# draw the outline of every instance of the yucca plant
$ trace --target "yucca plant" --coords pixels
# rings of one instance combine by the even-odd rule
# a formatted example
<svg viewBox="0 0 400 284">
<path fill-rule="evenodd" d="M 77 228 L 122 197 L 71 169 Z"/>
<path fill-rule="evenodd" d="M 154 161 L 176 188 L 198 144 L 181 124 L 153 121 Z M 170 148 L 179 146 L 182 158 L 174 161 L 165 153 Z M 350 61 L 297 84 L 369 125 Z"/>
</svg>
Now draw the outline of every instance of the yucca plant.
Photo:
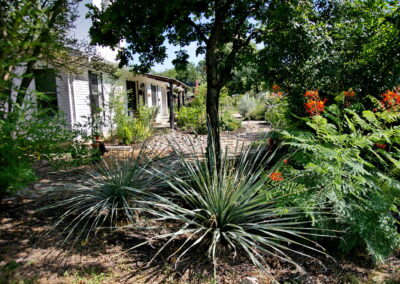
<svg viewBox="0 0 400 284">
<path fill-rule="evenodd" d="M 239 146 L 232 153 L 226 149 L 221 161 L 219 171 L 217 167 L 214 144 L 208 150 L 208 159 L 198 156 L 194 150 L 190 158 L 182 154 L 181 148 L 175 147 L 176 143 L 171 143 L 180 159 L 180 170 L 167 175 L 161 172 L 154 173 L 165 180 L 172 190 L 173 194 L 170 198 L 152 193 L 151 197 L 155 200 L 140 202 L 148 207 L 147 211 L 157 218 L 161 226 L 166 222 L 171 222 L 176 225 L 172 231 L 150 238 L 138 246 L 158 240 L 166 240 L 166 242 L 156 254 L 153 259 L 175 240 L 182 240 L 181 244 L 170 257 L 176 259 L 176 265 L 190 251 L 196 247 L 207 248 L 208 254 L 214 264 L 214 277 L 216 277 L 217 259 L 222 253 L 245 253 L 253 263 L 266 271 L 265 253 L 299 266 L 288 255 L 294 253 L 309 256 L 304 250 L 323 253 L 323 249 L 310 239 L 312 235 L 318 235 L 312 229 L 305 217 L 304 208 L 283 208 L 279 206 L 280 200 L 284 196 L 284 192 L 292 191 L 295 184 L 284 181 L 281 173 L 277 172 L 274 166 L 269 174 L 265 172 L 266 164 L 255 163 L 255 161 L 269 162 L 274 154 L 265 150 L 263 145 L 258 148 Z M 272 155 L 261 159 L 260 155 Z M 297 249 L 292 248 L 289 244 L 295 245 Z"/>
<path fill-rule="evenodd" d="M 119 224 L 130 223 L 134 223 L 138 216 L 138 210 L 131 209 L 135 206 L 137 201 L 142 199 L 145 191 L 155 186 L 156 180 L 148 174 L 148 170 L 154 158 L 149 158 L 146 153 L 146 146 L 144 146 L 136 156 L 121 160 L 114 158 L 102 161 L 97 169 L 94 173 L 88 174 L 88 178 L 85 184 L 77 185 L 69 189 L 53 190 L 51 196 L 60 194 L 64 199 L 43 209 L 59 209 L 64 211 L 52 228 L 52 230 L 62 227 L 61 233 L 66 234 L 64 241 L 74 237 L 78 240 L 83 237 L 88 238 L 92 233 L 96 233 L 100 228 L 116 228 Z"/>
</svg>

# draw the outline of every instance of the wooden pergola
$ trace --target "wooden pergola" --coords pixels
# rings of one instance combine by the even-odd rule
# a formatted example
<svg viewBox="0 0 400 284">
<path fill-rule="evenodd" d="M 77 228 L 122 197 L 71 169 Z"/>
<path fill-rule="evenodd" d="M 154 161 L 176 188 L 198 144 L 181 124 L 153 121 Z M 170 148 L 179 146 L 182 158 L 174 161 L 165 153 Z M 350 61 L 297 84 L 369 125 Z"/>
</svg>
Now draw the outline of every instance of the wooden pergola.
<svg viewBox="0 0 400 284">
<path fill-rule="evenodd" d="M 170 109 L 169 116 L 170 128 L 174 129 L 174 96 L 173 98 L 174 90 L 174 86 L 180 88 L 180 90 L 178 90 L 177 103 L 178 101 L 178 109 L 185 105 L 185 97 L 187 90 L 191 88 L 191 87 L 184 83 L 176 79 L 171 78 L 157 75 L 149 74 L 144 75 L 149 78 L 154 79 L 168 83 L 169 83 L 168 99 L 169 109 Z"/>
</svg>

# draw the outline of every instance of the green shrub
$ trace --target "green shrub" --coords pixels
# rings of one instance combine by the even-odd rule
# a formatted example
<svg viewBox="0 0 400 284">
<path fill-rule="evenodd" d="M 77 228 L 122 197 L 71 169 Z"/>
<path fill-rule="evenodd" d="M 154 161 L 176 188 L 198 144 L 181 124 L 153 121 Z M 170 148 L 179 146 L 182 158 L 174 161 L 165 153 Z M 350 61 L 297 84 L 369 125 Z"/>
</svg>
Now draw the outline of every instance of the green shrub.
<svg viewBox="0 0 400 284">
<path fill-rule="evenodd" d="M 46 111 L 40 112 L 35 111 L 31 105 L 27 105 L 26 107 L 13 114 L 14 116 L 7 119 L 0 120 L 0 166 L 2 170 L 0 174 L 0 195 L 5 195 L 13 193 L 22 188 L 28 183 L 35 180 L 35 175 L 32 166 L 35 160 L 61 160 L 65 158 L 66 154 L 70 152 L 70 146 L 73 140 L 77 138 L 76 133 L 69 130 L 64 117 L 62 114 L 54 114 L 54 116 L 48 116 Z M 29 115 L 30 119 L 26 119 Z"/>
<path fill-rule="evenodd" d="M 157 108 L 152 108 L 145 106 L 139 106 L 135 112 L 134 116 L 128 116 L 127 112 L 124 106 L 114 102 L 115 113 L 114 117 L 114 121 L 116 125 L 116 134 L 118 139 L 120 139 L 123 144 L 127 144 L 136 143 L 142 142 L 148 138 L 153 134 L 153 123 L 156 117 L 158 110 Z"/>
<path fill-rule="evenodd" d="M 204 106 L 206 102 L 207 84 L 203 84 L 198 87 L 198 92 L 194 97 L 187 105 L 189 107 L 199 107 Z"/>
<path fill-rule="evenodd" d="M 142 142 L 151 136 L 153 132 L 153 129 L 151 125 L 152 121 L 148 122 L 144 121 L 138 118 L 136 118 L 132 120 L 132 125 L 130 130 L 132 134 L 132 139 L 131 137 L 130 143 L 137 143 Z"/>
<path fill-rule="evenodd" d="M 254 109 L 254 110 L 251 111 L 248 116 L 250 120 L 264 120 L 265 118 L 265 116 L 266 108 L 264 104 L 260 102 L 261 103 L 258 103 Z"/>
<path fill-rule="evenodd" d="M 188 130 L 190 129 L 194 131 L 199 134 L 204 134 L 207 132 L 206 127 L 206 111 L 204 105 L 200 106 L 192 106 L 194 107 L 187 106 L 181 107 L 181 109 L 177 111 L 176 121 L 178 126 L 184 130 Z"/>
<path fill-rule="evenodd" d="M 265 109 L 264 118 L 273 128 L 278 129 L 284 129 L 293 128 L 296 126 L 292 119 L 288 118 L 288 103 L 286 97 L 269 97 L 266 104 Z"/>
<path fill-rule="evenodd" d="M 292 172 L 298 176 L 297 181 L 305 185 L 309 191 L 300 193 L 294 203 L 302 206 L 320 203 L 325 204 L 322 209 L 331 211 L 337 214 L 338 218 L 328 224 L 329 228 L 342 231 L 340 247 L 346 251 L 356 248 L 366 248 L 376 261 L 382 261 L 400 245 L 400 236 L 396 228 L 397 221 L 394 216 L 399 216 L 400 186 L 398 179 L 399 175 L 400 157 L 399 143 L 400 139 L 400 127 L 394 124 L 400 117 L 399 113 L 385 111 L 381 112 L 363 111 L 360 115 L 351 108 L 342 108 L 336 104 L 325 108 L 323 116 L 316 116 L 303 119 L 310 129 L 306 131 L 293 130 L 289 131 L 280 131 L 285 144 L 293 147 L 296 151 L 290 162 Z"/>
<path fill-rule="evenodd" d="M 2 169 L 0 172 L 0 198 L 7 195 L 12 194 L 27 185 L 27 184 L 36 180 L 36 176 L 32 167 L 32 163 L 28 161 L 22 159 L 17 156 L 15 152 L 12 150 L 6 154 L 3 153 L 4 147 L 0 147 L 1 154 L 0 155 L 0 168 Z"/>
<path fill-rule="evenodd" d="M 117 134 L 119 139 L 121 139 L 122 143 L 126 145 L 131 143 L 133 136 L 131 129 L 130 130 L 129 126 L 125 126 L 123 127 L 117 128 Z"/>
<path fill-rule="evenodd" d="M 147 210 L 158 219 L 167 222 L 171 222 L 176 226 L 170 226 L 158 223 L 159 228 L 164 231 L 165 225 L 172 231 L 154 236 L 141 245 L 157 240 L 167 239 L 166 244 L 158 251 L 155 257 L 169 244 L 175 239 L 180 238 L 181 244 L 170 257 L 176 256 L 176 264 L 191 250 L 200 249 L 206 251 L 213 262 L 215 275 L 218 258 L 224 253 L 235 253 L 245 254 L 256 265 L 264 269 L 265 263 L 264 254 L 269 254 L 288 261 L 293 264 L 298 265 L 285 253 L 292 252 L 307 256 L 303 249 L 308 249 L 321 252 L 312 246 L 313 242 L 307 238 L 313 235 L 299 208 L 283 207 L 276 206 L 282 196 L 281 192 L 293 187 L 292 183 L 273 181 L 258 161 L 260 155 L 275 155 L 261 147 L 256 149 L 254 154 L 253 148 L 237 147 L 237 152 L 226 153 L 222 158 L 220 171 L 217 170 L 214 148 L 210 146 L 209 159 L 198 157 L 195 148 L 189 159 L 176 148 L 175 152 L 180 158 L 180 170 L 172 172 L 170 176 L 157 172 L 169 185 L 173 191 L 171 199 L 154 193 L 149 196 L 154 200 L 145 203 L 151 207 Z M 301 250 L 289 247 L 289 243 L 296 244 Z M 171 144 L 172 148 L 179 144 Z"/>
<path fill-rule="evenodd" d="M 206 117 L 206 110 L 204 104 L 203 106 L 189 107 L 183 107 L 177 111 L 177 115 L 176 120 L 179 127 L 185 130 L 194 130 L 198 134 L 207 134 Z M 241 123 L 238 119 L 234 118 L 230 111 L 223 111 L 220 115 L 220 126 L 222 131 L 233 131 L 241 127 Z"/>
<path fill-rule="evenodd" d="M 220 117 L 220 122 L 221 130 L 226 131 L 233 131 L 239 129 L 241 126 L 241 121 L 233 117 L 232 113 L 228 111 L 224 111 Z"/>
<path fill-rule="evenodd" d="M 243 96 L 242 96 L 238 102 L 237 105 L 238 110 L 240 114 L 243 118 L 247 119 L 249 118 L 251 113 L 255 110 L 257 106 L 257 102 L 256 98 L 252 97 L 247 94 Z"/>
<path fill-rule="evenodd" d="M 146 125 L 152 125 L 157 115 L 159 110 L 158 107 L 149 107 L 141 105 L 142 106 L 139 106 L 135 112 L 135 118 L 142 123 Z"/>
</svg>

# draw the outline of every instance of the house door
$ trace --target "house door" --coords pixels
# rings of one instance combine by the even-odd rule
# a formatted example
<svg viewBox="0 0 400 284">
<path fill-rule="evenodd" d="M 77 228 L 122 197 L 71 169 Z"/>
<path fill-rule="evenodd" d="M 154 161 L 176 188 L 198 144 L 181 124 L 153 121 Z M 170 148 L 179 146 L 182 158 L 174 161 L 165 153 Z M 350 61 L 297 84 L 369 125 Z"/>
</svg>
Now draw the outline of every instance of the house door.
<svg viewBox="0 0 400 284">
<path fill-rule="evenodd" d="M 154 85 L 151 85 L 152 102 L 152 106 L 155 107 L 159 106 L 158 105 L 158 94 L 157 96 L 158 87 Z"/>
</svg>

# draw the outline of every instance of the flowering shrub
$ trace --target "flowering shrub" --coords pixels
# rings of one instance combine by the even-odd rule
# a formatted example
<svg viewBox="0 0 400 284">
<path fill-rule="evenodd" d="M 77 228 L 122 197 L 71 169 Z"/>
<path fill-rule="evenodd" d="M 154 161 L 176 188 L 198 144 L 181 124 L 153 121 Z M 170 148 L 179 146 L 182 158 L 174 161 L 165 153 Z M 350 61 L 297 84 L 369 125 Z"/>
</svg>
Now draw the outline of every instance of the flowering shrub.
<svg viewBox="0 0 400 284">
<path fill-rule="evenodd" d="M 278 91 L 282 89 L 281 88 L 279 85 L 275 84 L 272 86 L 272 90 L 274 91 Z"/>
<path fill-rule="evenodd" d="M 271 96 L 276 97 L 282 97 L 284 94 L 284 92 L 282 91 L 280 86 L 278 85 L 273 85 L 272 87 L 273 93 L 272 91 Z"/>
<path fill-rule="evenodd" d="M 304 119 L 309 130 L 287 129 L 279 132 L 284 141 L 284 145 L 292 148 L 295 153 L 290 159 L 290 165 L 286 163 L 285 168 L 285 175 L 292 176 L 299 176 L 294 180 L 305 185 L 306 190 L 299 192 L 295 202 L 300 206 L 326 203 L 330 205 L 321 205 L 324 209 L 337 215 L 337 219 L 322 226 L 341 231 L 342 240 L 338 246 L 346 251 L 354 249 L 366 249 L 371 256 L 377 261 L 382 261 L 400 246 L 400 236 L 396 226 L 400 205 L 400 152 L 399 148 L 400 134 L 400 126 L 395 124 L 400 118 L 400 99 L 397 91 L 389 91 L 384 94 L 382 101 L 375 101 L 376 105 L 384 104 L 385 108 L 373 111 L 365 110 L 365 106 L 361 105 L 355 106 L 346 104 L 345 98 L 352 98 L 356 95 L 351 89 L 347 92 L 341 92 L 335 100 L 338 104 L 333 104 L 326 107 L 323 101 L 319 110 L 317 102 L 321 101 L 316 91 L 308 91 L 304 95 L 308 100 L 310 117 Z M 280 176 L 270 176 L 271 180 Z"/>
<path fill-rule="evenodd" d="M 304 95 L 306 98 L 315 100 L 319 99 L 319 95 L 318 91 L 314 91 L 310 90 L 308 91 L 306 91 Z"/>
<path fill-rule="evenodd" d="M 283 96 L 284 94 L 284 92 L 280 91 L 276 92 L 271 93 L 271 96 L 275 97 L 279 97 L 278 98 Z"/>
<path fill-rule="evenodd" d="M 375 146 L 382 149 L 385 149 L 387 145 L 382 143 L 376 143 Z"/>
</svg>

